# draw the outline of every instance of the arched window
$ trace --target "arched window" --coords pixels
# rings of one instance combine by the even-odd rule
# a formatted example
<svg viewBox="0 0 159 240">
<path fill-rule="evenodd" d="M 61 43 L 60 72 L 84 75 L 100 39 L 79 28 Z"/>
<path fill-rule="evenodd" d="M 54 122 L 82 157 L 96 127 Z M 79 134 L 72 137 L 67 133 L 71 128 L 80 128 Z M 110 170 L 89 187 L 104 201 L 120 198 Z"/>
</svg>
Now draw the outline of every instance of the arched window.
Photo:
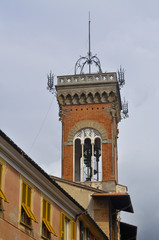
<svg viewBox="0 0 159 240">
<path fill-rule="evenodd" d="M 101 136 L 98 131 L 90 128 L 85 128 L 87 129 L 83 129 L 76 133 L 75 137 L 74 138 L 74 156 L 75 176 L 75 181 L 82 181 L 80 182 L 89 181 L 100 181 L 102 176 L 101 169 Z"/>
</svg>

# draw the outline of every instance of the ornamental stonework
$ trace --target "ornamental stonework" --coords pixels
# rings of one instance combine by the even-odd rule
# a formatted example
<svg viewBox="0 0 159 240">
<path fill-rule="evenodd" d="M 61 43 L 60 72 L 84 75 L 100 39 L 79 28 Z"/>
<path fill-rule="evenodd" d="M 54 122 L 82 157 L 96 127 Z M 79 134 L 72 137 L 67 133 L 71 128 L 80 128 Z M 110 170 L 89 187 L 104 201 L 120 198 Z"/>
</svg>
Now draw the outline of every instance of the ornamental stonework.
<svg viewBox="0 0 159 240">
<path fill-rule="evenodd" d="M 120 114 L 121 108 L 120 95 L 118 83 L 116 73 L 111 73 L 91 74 L 79 75 L 61 76 L 57 77 L 58 81 L 56 86 L 57 94 L 57 100 L 59 104 L 60 110 L 62 106 L 75 105 L 97 104 L 104 103 L 112 103 L 112 107 L 116 110 L 116 115 L 118 119 L 119 122 L 120 120 Z"/>
<path fill-rule="evenodd" d="M 80 130 L 87 128 L 96 129 L 100 134 L 103 141 L 107 142 L 107 138 L 108 140 L 106 129 L 99 123 L 95 121 L 89 120 L 83 120 L 85 121 L 81 121 L 77 123 L 77 124 L 73 126 L 68 135 L 68 144 L 69 142 L 72 146 L 74 137 Z"/>
</svg>

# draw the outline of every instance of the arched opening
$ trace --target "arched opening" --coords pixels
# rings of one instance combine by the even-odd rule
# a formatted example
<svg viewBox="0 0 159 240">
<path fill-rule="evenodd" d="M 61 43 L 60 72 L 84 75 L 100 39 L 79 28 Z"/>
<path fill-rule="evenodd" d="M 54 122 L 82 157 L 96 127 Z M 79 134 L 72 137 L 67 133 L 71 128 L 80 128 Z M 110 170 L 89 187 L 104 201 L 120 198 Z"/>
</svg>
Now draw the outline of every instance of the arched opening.
<svg viewBox="0 0 159 240">
<path fill-rule="evenodd" d="M 72 103 L 75 104 L 79 104 L 79 97 L 76 93 L 73 97 Z"/>
<path fill-rule="evenodd" d="M 65 105 L 71 105 L 72 103 L 72 99 L 70 94 L 69 93 L 66 97 L 65 103 L 67 104 Z"/>
<path fill-rule="evenodd" d="M 97 181 L 101 180 L 101 170 L 100 172 L 101 166 L 101 140 L 100 138 L 96 138 L 95 140 L 94 149 L 94 179 Z"/>
<path fill-rule="evenodd" d="M 91 181 L 92 177 L 92 158 L 91 160 L 92 156 L 92 149 L 91 140 L 88 138 L 86 138 L 84 142 L 84 166 L 83 170 L 84 174 L 84 181 Z"/>
<path fill-rule="evenodd" d="M 64 96 L 61 94 L 59 97 L 59 103 L 62 105 L 64 105 Z"/>
<path fill-rule="evenodd" d="M 86 102 L 86 95 L 83 93 L 82 93 L 79 100 L 80 104 L 85 104 Z"/>
<path fill-rule="evenodd" d="M 102 93 L 101 102 L 103 103 L 107 102 L 107 96 L 106 92 L 104 92 Z"/>
<path fill-rule="evenodd" d="M 78 133 L 77 132 L 74 138 L 74 156 L 75 176 L 75 181 L 82 181 L 80 182 L 89 181 L 101 181 L 102 177 L 102 175 L 101 168 L 102 170 L 101 163 L 101 137 L 98 131 L 95 130 L 90 128 L 80 130 Z"/>
<path fill-rule="evenodd" d="M 75 139 L 75 144 L 74 142 L 75 148 L 75 181 L 80 181 L 81 177 L 80 178 L 81 172 L 81 163 L 82 151 L 82 147 L 80 139 Z"/>
<path fill-rule="evenodd" d="M 96 103 L 100 103 L 101 98 L 99 93 L 97 92 L 95 93 L 94 102 Z"/>
<path fill-rule="evenodd" d="M 92 93 L 89 93 L 87 97 L 87 103 L 93 103 L 94 101 L 93 102 L 93 97 Z"/>
</svg>

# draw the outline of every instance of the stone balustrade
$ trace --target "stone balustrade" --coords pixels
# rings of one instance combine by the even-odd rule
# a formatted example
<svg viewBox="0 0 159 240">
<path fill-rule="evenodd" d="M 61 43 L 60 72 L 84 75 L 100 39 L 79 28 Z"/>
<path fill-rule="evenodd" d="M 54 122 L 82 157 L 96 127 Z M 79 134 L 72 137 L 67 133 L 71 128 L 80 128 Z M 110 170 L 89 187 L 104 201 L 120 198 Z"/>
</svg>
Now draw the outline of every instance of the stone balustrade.
<svg viewBox="0 0 159 240">
<path fill-rule="evenodd" d="M 57 83 L 58 87 L 60 85 L 65 85 L 84 84 L 93 83 L 110 82 L 117 82 L 117 77 L 115 72 L 111 72 L 113 73 L 94 74 L 77 75 L 58 76 L 57 79 L 58 79 Z"/>
</svg>

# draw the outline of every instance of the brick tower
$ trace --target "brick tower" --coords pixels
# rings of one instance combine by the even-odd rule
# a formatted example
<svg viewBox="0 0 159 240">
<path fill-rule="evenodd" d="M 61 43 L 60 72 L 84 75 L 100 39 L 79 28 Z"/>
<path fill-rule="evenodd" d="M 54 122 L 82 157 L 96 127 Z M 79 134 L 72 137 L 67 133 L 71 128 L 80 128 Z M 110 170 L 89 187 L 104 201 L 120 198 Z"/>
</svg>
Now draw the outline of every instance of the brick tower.
<svg viewBox="0 0 159 240">
<path fill-rule="evenodd" d="M 121 104 L 120 93 L 116 73 L 111 73 L 84 74 L 64 76 L 59 76 L 56 88 L 57 92 L 57 98 L 60 110 L 60 118 L 62 122 L 62 178 L 72 181 L 86 182 L 89 181 L 100 181 L 113 180 L 118 181 L 118 173 L 117 140 L 118 131 L 117 126 L 120 119 Z"/>
</svg>

